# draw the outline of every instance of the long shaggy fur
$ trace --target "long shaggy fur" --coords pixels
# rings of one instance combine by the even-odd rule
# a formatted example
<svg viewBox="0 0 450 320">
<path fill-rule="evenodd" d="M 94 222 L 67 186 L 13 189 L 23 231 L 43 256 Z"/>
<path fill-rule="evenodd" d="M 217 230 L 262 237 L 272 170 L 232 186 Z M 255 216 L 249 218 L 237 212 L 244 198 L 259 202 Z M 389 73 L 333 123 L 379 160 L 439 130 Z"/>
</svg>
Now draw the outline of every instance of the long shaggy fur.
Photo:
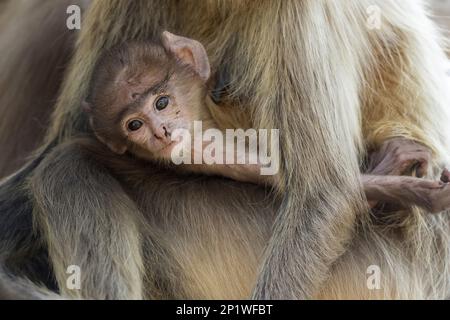
<svg viewBox="0 0 450 320">
<path fill-rule="evenodd" d="M 43 286 L 39 286 L 32 282 L 28 280 L 23 278 L 13 277 L 8 274 L 8 272 L 0 268 L 0 300 L 59 300 L 63 298 L 59 295 L 50 291 Z"/>
<path fill-rule="evenodd" d="M 138 211 L 130 208 L 121 211 L 110 204 L 119 199 L 122 205 L 135 202 L 141 215 L 150 222 L 151 241 L 146 244 L 143 254 L 150 297 L 195 298 L 245 298 L 252 292 L 254 298 L 444 298 L 449 296 L 449 218 L 447 212 L 432 216 L 415 209 L 387 217 L 382 221 L 368 214 L 358 177 L 366 152 L 392 137 L 404 136 L 426 144 L 434 151 L 434 164 L 428 175 L 435 178 L 438 165 L 447 160 L 449 138 L 446 78 L 442 68 L 445 60 L 435 28 L 426 16 L 422 1 L 355 0 L 351 1 L 306 0 L 302 1 L 237 1 L 232 0 L 178 1 L 95 1 L 87 14 L 46 141 L 65 141 L 86 130 L 86 120 L 80 113 L 81 101 L 86 97 L 93 69 L 102 51 L 124 40 L 154 38 L 164 29 L 199 40 L 207 48 L 214 73 L 227 71 L 230 81 L 225 101 L 239 113 L 245 112 L 255 128 L 281 128 L 282 179 L 270 199 L 282 198 L 277 215 L 262 214 L 259 226 L 252 214 L 268 206 L 248 186 L 227 180 L 210 178 L 213 185 L 198 183 L 197 177 L 177 177 L 156 169 L 142 182 L 135 176 L 129 181 L 111 167 L 133 201 L 119 196 L 83 192 L 88 186 L 79 183 L 74 191 L 59 182 L 69 168 L 90 171 L 100 192 L 106 192 L 102 181 L 108 181 L 107 186 L 120 186 L 104 171 L 96 172 L 94 164 L 82 157 L 71 158 L 79 152 L 63 145 L 56 155 L 65 158 L 56 162 L 50 160 L 33 176 L 32 185 L 38 226 L 43 229 L 59 285 L 63 285 L 61 269 L 72 257 L 84 262 L 83 249 L 94 250 L 95 240 L 106 241 L 109 235 L 118 233 L 124 242 L 105 243 L 104 250 L 119 258 L 116 264 L 95 259 L 87 268 L 98 274 L 113 270 L 111 277 L 128 290 L 123 296 L 114 287 L 109 293 L 114 297 L 140 297 L 139 279 L 121 271 L 125 247 L 139 248 L 135 227 L 122 215 Z M 107 297 L 111 279 L 88 278 L 86 297 Z M 89 238 L 81 244 L 73 241 L 90 229 L 70 230 L 79 221 L 106 227 L 97 238 Z M 382 270 L 382 290 L 368 290 L 366 269 L 377 264 Z M 382 24 L 380 30 L 369 30 L 367 8 L 373 4 L 381 8 Z M 236 186 L 257 199 L 252 210 L 246 201 L 233 193 L 224 199 L 221 195 Z M 247 256 L 244 279 L 238 277 L 242 264 L 230 264 Z M 133 251 L 132 266 L 137 271 L 141 262 L 138 251 Z M 249 218 L 231 215 L 239 208 L 248 210 Z M 145 197 L 133 195 L 133 190 L 149 190 Z M 169 198 L 160 198 L 160 189 L 166 189 Z M 60 240 L 71 243 L 70 247 L 57 246 Z M 61 238 L 59 227 L 72 237 Z M 114 225 L 115 219 L 126 222 L 120 227 Z M 90 213 L 95 203 L 99 216 Z M 72 208 L 80 200 L 84 206 Z M 271 233 L 264 229 L 273 224 Z M 66 251 L 76 247 L 76 254 Z M 110 217 L 105 210 L 114 212 Z"/>
</svg>

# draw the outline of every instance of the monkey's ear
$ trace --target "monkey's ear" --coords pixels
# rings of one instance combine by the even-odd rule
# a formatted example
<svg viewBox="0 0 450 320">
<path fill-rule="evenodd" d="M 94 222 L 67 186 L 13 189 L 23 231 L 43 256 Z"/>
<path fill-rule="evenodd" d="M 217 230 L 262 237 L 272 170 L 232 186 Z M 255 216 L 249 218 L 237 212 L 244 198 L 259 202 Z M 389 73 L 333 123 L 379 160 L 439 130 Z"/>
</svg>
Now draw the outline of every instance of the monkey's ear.
<svg viewBox="0 0 450 320">
<path fill-rule="evenodd" d="M 127 147 L 125 145 L 121 145 L 109 142 L 105 142 L 105 143 L 109 148 L 110 150 L 119 155 L 123 155 L 127 150 Z"/>
<path fill-rule="evenodd" d="M 93 132 L 97 139 L 104 144 L 112 151 L 117 154 L 122 155 L 127 151 L 127 149 L 126 145 L 121 145 L 123 144 L 116 143 L 104 138 L 96 132 L 96 131 L 93 125 L 93 121 L 92 117 L 90 117 L 89 122 Z"/>
<path fill-rule="evenodd" d="M 207 54 L 205 49 L 201 43 L 195 40 L 175 35 L 165 30 L 162 34 L 162 42 L 164 47 L 175 55 L 179 59 L 186 64 L 191 65 L 205 83 L 209 79 L 210 75 L 210 66 Z"/>
<path fill-rule="evenodd" d="M 127 150 L 127 147 L 124 145 L 117 143 L 104 139 L 100 136 L 94 131 L 95 134 L 98 140 L 105 144 L 110 150 L 119 155 L 123 155 Z"/>
</svg>

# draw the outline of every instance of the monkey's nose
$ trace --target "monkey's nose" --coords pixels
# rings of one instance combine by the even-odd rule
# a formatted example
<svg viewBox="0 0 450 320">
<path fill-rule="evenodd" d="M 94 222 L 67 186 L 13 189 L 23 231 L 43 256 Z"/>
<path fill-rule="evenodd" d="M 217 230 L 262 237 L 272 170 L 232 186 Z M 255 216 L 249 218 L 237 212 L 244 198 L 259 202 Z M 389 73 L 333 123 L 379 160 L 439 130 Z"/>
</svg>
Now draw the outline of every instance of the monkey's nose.
<svg viewBox="0 0 450 320">
<path fill-rule="evenodd" d="M 170 133 L 165 126 L 163 126 L 164 134 L 166 138 L 170 138 L 171 133 L 170 135 Z"/>
<path fill-rule="evenodd" d="M 170 133 L 167 129 L 166 126 L 162 126 L 154 133 L 154 137 L 159 140 L 162 140 L 170 138 Z"/>
</svg>

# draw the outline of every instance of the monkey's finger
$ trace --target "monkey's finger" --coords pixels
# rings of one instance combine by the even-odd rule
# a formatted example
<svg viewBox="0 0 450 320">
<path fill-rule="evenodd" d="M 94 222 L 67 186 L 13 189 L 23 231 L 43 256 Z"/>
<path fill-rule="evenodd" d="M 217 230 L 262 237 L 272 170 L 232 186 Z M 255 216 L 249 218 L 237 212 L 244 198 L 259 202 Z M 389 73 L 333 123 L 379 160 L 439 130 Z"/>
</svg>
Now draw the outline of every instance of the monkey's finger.
<svg viewBox="0 0 450 320">
<path fill-rule="evenodd" d="M 441 181 L 445 183 L 449 183 L 450 181 L 450 172 L 445 168 L 442 173 L 440 179 Z"/>
<path fill-rule="evenodd" d="M 419 152 L 415 151 L 405 155 L 403 159 L 403 170 L 402 174 L 410 173 L 415 174 L 415 176 L 420 178 L 424 177 L 427 173 L 429 164 L 429 157 L 428 152 Z"/>
<path fill-rule="evenodd" d="M 428 161 L 426 160 L 422 160 L 424 161 L 418 161 L 414 167 L 415 172 L 417 177 L 421 178 L 425 176 L 426 176 L 428 169 Z"/>
<path fill-rule="evenodd" d="M 430 194 L 430 212 L 436 214 L 450 209 L 450 186 L 449 184 L 445 184 L 440 190 L 436 190 Z"/>
</svg>

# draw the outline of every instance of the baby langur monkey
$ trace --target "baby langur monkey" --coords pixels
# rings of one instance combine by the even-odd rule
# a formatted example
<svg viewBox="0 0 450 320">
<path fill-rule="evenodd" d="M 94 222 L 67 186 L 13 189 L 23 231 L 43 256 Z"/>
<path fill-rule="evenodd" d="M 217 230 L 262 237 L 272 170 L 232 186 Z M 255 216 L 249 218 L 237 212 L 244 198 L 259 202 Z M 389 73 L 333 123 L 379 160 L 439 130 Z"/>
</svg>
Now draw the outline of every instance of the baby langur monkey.
<svg viewBox="0 0 450 320">
<path fill-rule="evenodd" d="M 91 126 L 97 138 L 117 154 L 128 152 L 137 157 L 169 166 L 173 165 L 172 152 L 180 141 L 174 137 L 174 130 L 186 129 L 194 138 L 194 121 L 201 121 L 203 130 L 224 128 L 214 118 L 209 108 L 215 107 L 215 113 L 219 109 L 208 96 L 206 83 L 210 76 L 210 67 L 205 48 L 197 41 L 164 32 L 162 36 L 162 45 L 147 42 L 143 43 L 132 42 L 115 48 L 105 54 L 96 67 L 89 96 L 83 108 L 89 113 Z M 261 176 L 260 171 L 261 166 L 254 164 L 203 164 L 176 166 L 185 171 L 224 176 L 244 182 L 271 183 L 277 176 Z M 191 154 L 193 159 L 203 151 L 196 148 L 198 144 L 189 142 L 192 147 Z M 249 158 L 249 150 L 245 150 L 245 159 Z M 211 142 L 201 142 L 203 147 Z M 221 119 L 227 118 L 224 114 Z M 227 148 L 223 147 L 224 154 Z"/>
<path fill-rule="evenodd" d="M 142 43 L 133 42 L 116 48 L 106 53 L 97 66 L 94 75 L 89 96 L 84 106 L 89 115 L 91 127 L 97 138 L 117 154 L 129 153 L 143 159 L 167 165 L 172 163 L 172 151 L 179 141 L 172 141 L 172 134 L 177 129 L 193 130 L 193 121 L 202 121 L 203 130 L 214 128 L 225 128 L 220 119 L 227 119 L 227 114 L 216 116 L 221 107 L 215 106 L 213 117 L 211 110 L 212 103 L 209 97 L 206 84 L 210 76 L 210 66 L 206 52 L 202 44 L 194 40 L 172 34 L 166 31 L 162 35 L 162 45 L 148 42 Z M 450 188 L 448 184 L 450 174 L 445 170 L 441 181 L 432 181 L 414 177 L 400 176 L 400 170 L 404 170 L 406 166 L 425 162 L 420 153 L 420 146 L 414 144 L 417 153 L 411 152 L 400 161 L 393 161 L 392 153 L 388 150 L 376 157 L 383 159 L 371 170 L 371 174 L 362 174 L 362 183 L 369 203 L 374 206 L 379 202 L 390 203 L 400 207 L 418 206 L 423 207 L 432 212 L 439 212 L 450 207 Z M 182 170 L 224 176 L 240 181 L 269 184 L 273 183 L 278 176 L 260 176 L 260 165 L 197 164 L 181 166 Z M 405 144 L 401 142 L 396 148 L 396 152 Z M 193 155 L 198 151 L 192 150 Z"/>
</svg>

